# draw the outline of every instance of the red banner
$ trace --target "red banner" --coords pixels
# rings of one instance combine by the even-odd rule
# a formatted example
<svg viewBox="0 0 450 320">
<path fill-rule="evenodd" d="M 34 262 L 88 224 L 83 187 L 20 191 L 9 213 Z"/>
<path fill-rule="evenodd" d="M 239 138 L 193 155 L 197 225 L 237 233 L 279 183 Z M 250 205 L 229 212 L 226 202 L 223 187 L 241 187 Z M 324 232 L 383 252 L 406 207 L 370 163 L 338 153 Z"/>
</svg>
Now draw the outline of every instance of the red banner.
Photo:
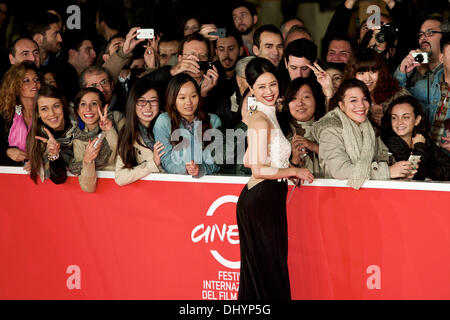
<svg viewBox="0 0 450 320">
<path fill-rule="evenodd" d="M 0 211 L 0 299 L 236 299 L 239 282 L 239 241 L 235 212 L 237 198 L 243 186 L 243 178 L 209 177 L 196 180 L 180 176 L 181 181 L 162 181 L 174 179 L 174 175 L 157 175 L 122 188 L 109 178 L 99 178 L 96 194 L 82 193 L 76 177 L 70 177 L 64 185 L 55 185 L 49 181 L 35 186 L 26 174 L 0 174 L 1 204 Z M 295 192 L 288 206 L 289 242 L 289 266 L 293 299 L 450 299 L 450 275 L 447 271 L 450 264 L 450 238 L 447 233 L 450 228 L 450 184 L 393 183 L 400 188 L 427 187 L 448 191 L 403 190 L 364 188 L 358 191 L 342 186 L 326 186 L 330 180 L 319 180 L 311 186 L 303 186 Z"/>
</svg>

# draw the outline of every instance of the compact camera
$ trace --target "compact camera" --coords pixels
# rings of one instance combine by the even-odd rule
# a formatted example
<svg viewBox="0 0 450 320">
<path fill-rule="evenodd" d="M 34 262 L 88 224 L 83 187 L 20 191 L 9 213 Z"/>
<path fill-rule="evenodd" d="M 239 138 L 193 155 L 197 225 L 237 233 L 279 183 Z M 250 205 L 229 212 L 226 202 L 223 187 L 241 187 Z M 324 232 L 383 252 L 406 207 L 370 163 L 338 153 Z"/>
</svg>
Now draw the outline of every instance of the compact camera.
<svg viewBox="0 0 450 320">
<path fill-rule="evenodd" d="M 136 38 L 139 39 L 153 39 L 154 37 L 154 29 L 139 29 L 138 31 L 137 29 L 137 34 Z"/>
<path fill-rule="evenodd" d="M 429 63 L 429 57 L 427 52 L 415 52 L 411 54 L 414 58 L 415 62 L 421 64 L 425 64 Z"/>
</svg>

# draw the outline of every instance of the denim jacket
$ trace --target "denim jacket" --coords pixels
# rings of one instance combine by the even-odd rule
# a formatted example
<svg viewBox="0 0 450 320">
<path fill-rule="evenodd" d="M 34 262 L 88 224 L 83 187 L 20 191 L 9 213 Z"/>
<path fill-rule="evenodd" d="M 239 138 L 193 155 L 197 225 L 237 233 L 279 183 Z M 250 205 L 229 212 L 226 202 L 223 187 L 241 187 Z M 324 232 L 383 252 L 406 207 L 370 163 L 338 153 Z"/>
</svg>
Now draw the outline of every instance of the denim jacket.
<svg viewBox="0 0 450 320">
<path fill-rule="evenodd" d="M 202 150 L 202 143 L 201 138 L 205 141 L 210 141 L 201 136 L 201 122 L 195 119 L 193 131 L 187 130 L 181 122 L 179 132 L 174 131 L 174 138 L 178 140 L 183 136 L 183 141 L 178 143 L 174 146 L 170 143 L 171 139 L 171 122 L 167 112 L 159 115 L 155 123 L 153 130 L 155 141 L 160 141 L 164 146 L 164 154 L 161 158 L 162 166 L 167 173 L 182 174 L 186 174 L 186 163 L 194 160 L 195 163 L 199 164 L 200 170 L 199 176 L 206 174 L 212 174 L 217 172 L 219 168 L 214 162 L 212 152 L 213 142 Z M 221 124 L 219 117 L 214 114 L 209 114 L 212 129 L 217 129 Z M 213 133 L 213 137 L 221 132 L 218 130 Z"/>
<path fill-rule="evenodd" d="M 428 81 L 427 79 L 420 80 L 415 83 L 414 86 L 408 88 L 412 95 L 419 100 L 423 107 L 423 108 L 429 119 L 430 125 L 432 125 L 435 115 L 439 107 L 439 103 L 441 98 L 440 86 L 440 82 L 442 78 L 444 70 L 442 67 L 436 73 L 433 79 L 432 83 L 430 82 L 428 87 Z M 401 72 L 397 69 L 394 74 L 394 76 L 398 81 L 400 86 L 406 86 L 407 74 Z M 446 118 L 450 118 L 450 108 L 448 108 Z M 429 87 L 429 95 L 428 93 L 428 89 Z"/>
</svg>

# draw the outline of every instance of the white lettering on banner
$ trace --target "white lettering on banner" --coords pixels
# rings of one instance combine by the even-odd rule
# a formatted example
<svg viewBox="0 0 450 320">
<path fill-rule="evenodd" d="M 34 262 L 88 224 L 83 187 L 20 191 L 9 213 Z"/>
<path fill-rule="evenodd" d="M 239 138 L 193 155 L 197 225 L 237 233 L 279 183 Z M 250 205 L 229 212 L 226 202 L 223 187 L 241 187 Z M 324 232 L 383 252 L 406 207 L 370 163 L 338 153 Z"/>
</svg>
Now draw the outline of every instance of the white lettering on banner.
<svg viewBox="0 0 450 320">
<path fill-rule="evenodd" d="M 81 28 L 81 10 L 79 6 L 75 5 L 71 5 L 67 7 L 66 13 L 71 15 L 67 18 L 66 25 L 69 30 L 76 29 L 80 30 Z"/>
<path fill-rule="evenodd" d="M 216 224 L 212 226 L 207 226 L 206 229 L 204 224 L 200 224 L 193 228 L 191 235 L 192 242 L 196 243 L 202 241 L 203 238 L 206 244 L 207 242 L 213 243 L 216 234 L 218 239 L 223 242 L 226 240 L 232 245 L 239 244 L 237 225 L 228 225 L 224 224 L 220 227 Z M 238 197 L 233 195 L 227 195 L 219 198 L 212 203 L 207 212 L 206 216 L 212 217 L 217 208 L 226 203 L 237 203 Z M 210 252 L 215 259 L 222 265 L 231 269 L 240 269 L 240 261 L 230 261 L 226 259 L 216 250 L 210 250 Z"/>
<path fill-rule="evenodd" d="M 79 266 L 75 265 L 71 265 L 67 267 L 66 272 L 67 274 L 71 274 L 72 275 L 67 278 L 66 285 L 69 290 L 71 290 L 75 289 L 80 290 L 81 288 L 81 270 Z"/>
<path fill-rule="evenodd" d="M 202 299 L 207 300 L 236 300 L 238 292 L 239 286 L 239 280 L 240 272 L 218 271 L 218 280 L 203 280 Z"/>
<path fill-rule="evenodd" d="M 370 290 L 377 289 L 381 289 L 381 270 L 379 266 L 375 265 L 371 265 L 367 267 L 367 274 L 373 274 L 367 278 L 367 288 Z"/>
</svg>

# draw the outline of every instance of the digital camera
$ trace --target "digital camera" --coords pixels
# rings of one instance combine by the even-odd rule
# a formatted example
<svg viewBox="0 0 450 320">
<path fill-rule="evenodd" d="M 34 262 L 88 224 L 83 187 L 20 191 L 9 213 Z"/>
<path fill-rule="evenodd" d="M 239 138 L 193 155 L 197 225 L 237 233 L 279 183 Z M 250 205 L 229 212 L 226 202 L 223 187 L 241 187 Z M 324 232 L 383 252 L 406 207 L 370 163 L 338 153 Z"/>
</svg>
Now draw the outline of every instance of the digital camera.
<svg viewBox="0 0 450 320">
<path fill-rule="evenodd" d="M 380 27 L 380 31 L 375 35 L 375 38 L 378 43 L 382 43 L 387 42 L 392 43 L 396 40 L 398 33 L 398 27 L 391 23 L 390 23 L 383 25 Z"/>
<path fill-rule="evenodd" d="M 427 52 L 415 52 L 411 54 L 414 58 L 415 62 L 422 64 L 426 64 L 429 63 L 429 57 Z"/>
</svg>

